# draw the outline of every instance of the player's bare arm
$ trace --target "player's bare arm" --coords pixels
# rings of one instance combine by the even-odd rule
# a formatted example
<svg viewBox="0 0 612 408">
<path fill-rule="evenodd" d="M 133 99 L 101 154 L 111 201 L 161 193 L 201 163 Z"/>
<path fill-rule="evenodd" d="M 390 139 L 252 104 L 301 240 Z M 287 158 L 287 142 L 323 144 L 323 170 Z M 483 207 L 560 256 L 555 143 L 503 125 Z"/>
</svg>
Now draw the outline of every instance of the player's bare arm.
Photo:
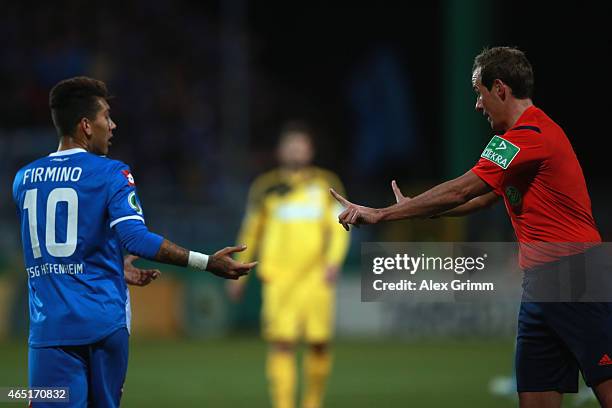
<svg viewBox="0 0 612 408">
<path fill-rule="evenodd" d="M 241 276 L 246 275 L 258 262 L 242 263 L 238 262 L 232 259 L 231 254 L 245 250 L 246 246 L 241 246 L 227 247 L 218 251 L 214 254 L 208 257 L 205 269 L 217 276 L 228 279 L 237 279 Z M 194 264 L 189 260 L 194 255 L 191 251 L 179 246 L 168 240 L 164 239 L 160 248 L 154 260 L 163 263 L 171 264 L 183 267 Z"/>
<path fill-rule="evenodd" d="M 184 267 L 188 266 L 189 250 L 179 246 L 168 240 L 164 239 L 158 252 L 156 255 L 154 260 L 163 263 L 175 265 Z"/>
<path fill-rule="evenodd" d="M 436 186 L 429 190 L 411 199 L 403 199 L 394 205 L 384 208 L 377 209 L 354 204 L 347 200 L 332 189 L 331 193 L 345 208 L 338 218 L 343 227 L 348 230 L 350 225 L 373 224 L 383 221 L 416 218 L 425 218 L 439 214 L 464 204 L 476 197 L 491 192 L 492 188 L 471 171 L 467 171 L 464 175 Z"/>
</svg>

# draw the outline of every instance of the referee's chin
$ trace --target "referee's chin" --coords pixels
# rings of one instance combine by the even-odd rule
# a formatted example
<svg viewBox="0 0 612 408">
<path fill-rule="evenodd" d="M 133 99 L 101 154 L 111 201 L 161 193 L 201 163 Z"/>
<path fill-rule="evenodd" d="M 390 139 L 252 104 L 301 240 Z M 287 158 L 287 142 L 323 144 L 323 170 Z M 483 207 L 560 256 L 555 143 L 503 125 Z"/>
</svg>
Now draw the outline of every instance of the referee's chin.
<svg viewBox="0 0 612 408">
<path fill-rule="evenodd" d="M 502 134 L 506 132 L 506 129 L 503 128 L 503 126 L 496 126 L 496 124 L 491 120 L 489 121 L 490 125 L 490 126 L 493 132 L 497 134 Z"/>
</svg>

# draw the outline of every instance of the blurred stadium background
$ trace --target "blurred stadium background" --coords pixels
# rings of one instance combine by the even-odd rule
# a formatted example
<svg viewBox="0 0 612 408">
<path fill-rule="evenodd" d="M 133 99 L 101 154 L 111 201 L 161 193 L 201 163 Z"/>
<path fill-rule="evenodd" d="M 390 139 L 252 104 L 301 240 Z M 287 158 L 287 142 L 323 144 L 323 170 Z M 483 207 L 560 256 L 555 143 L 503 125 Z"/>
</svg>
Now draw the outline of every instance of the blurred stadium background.
<svg viewBox="0 0 612 408">
<path fill-rule="evenodd" d="M 0 76 L 3 86 L 0 117 L 0 386 L 27 385 L 27 289 L 11 187 L 14 173 L 22 165 L 57 148 L 46 99 L 51 86 L 62 78 L 84 74 L 105 80 L 114 94 L 113 117 L 118 124 L 110 155 L 131 165 L 151 229 L 177 242 L 207 252 L 234 242 L 243 212 L 249 181 L 274 165 L 274 148 L 279 128 L 286 119 L 308 120 L 317 132 L 317 163 L 340 174 L 352 199 L 373 205 L 386 205 L 394 199 L 388 184 L 393 177 L 407 193 L 416 192 L 470 168 L 491 136 L 485 121 L 473 112 L 474 98 L 470 85 L 472 58 L 486 45 L 516 45 L 526 51 L 536 71 L 536 102 L 565 128 L 582 163 L 591 192 L 595 217 L 607 242 L 612 235 L 609 182 L 607 107 L 610 31 L 604 23 L 604 3 L 538 3 L 527 6 L 511 1 L 457 0 L 410 3 L 401 6 L 379 3 L 358 6 L 282 2 L 141 0 L 97 2 L 67 1 L 48 2 L 2 1 L 0 16 Z M 359 258 L 361 241 L 513 241 L 513 235 L 502 205 L 492 210 L 465 220 L 396 223 L 354 231 L 351 252 L 339 285 L 336 361 L 327 399 L 328 407 L 414 406 L 507 407 L 516 402 L 491 395 L 487 387 L 494 376 L 511 374 L 516 304 L 433 304 L 423 305 L 360 303 Z M 222 282 L 194 273 L 163 267 L 164 276 L 149 287 L 132 289 L 134 322 L 124 406 L 267 407 L 266 383 L 263 375 L 264 345 L 258 338 L 260 289 L 255 278 L 250 282 L 245 303 L 232 306 L 225 297 Z"/>
</svg>

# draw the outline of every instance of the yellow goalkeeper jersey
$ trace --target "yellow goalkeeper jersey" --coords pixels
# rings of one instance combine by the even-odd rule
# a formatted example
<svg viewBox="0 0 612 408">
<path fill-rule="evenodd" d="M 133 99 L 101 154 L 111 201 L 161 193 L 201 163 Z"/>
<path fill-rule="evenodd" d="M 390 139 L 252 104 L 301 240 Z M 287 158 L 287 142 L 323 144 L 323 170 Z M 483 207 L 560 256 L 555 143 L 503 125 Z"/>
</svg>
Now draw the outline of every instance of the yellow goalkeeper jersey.
<svg viewBox="0 0 612 408">
<path fill-rule="evenodd" d="M 274 170 L 259 176 L 253 183 L 250 190 L 246 212 L 237 243 L 248 245 L 247 250 L 238 254 L 237 260 L 248 262 L 256 258 L 259 262 L 258 273 L 264 282 L 283 280 L 306 280 L 314 274 L 321 273 L 327 265 L 340 265 L 344 260 L 348 249 L 349 235 L 336 220 L 342 209 L 329 193 L 330 186 L 343 195 L 343 187 L 338 177 L 331 172 L 315 167 L 308 167 L 295 173 L 280 169 Z"/>
</svg>

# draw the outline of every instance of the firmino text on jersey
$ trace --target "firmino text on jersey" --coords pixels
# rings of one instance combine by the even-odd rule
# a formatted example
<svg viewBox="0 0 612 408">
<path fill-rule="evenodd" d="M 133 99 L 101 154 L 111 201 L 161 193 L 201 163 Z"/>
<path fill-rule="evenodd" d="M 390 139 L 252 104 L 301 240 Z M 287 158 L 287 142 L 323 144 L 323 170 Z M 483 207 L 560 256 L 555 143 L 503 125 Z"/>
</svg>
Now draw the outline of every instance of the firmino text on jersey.
<svg viewBox="0 0 612 408">
<path fill-rule="evenodd" d="M 23 184 L 29 183 L 52 182 L 78 182 L 82 174 L 82 167 L 35 167 L 30 169 L 25 170 L 23 178 Z"/>
</svg>

